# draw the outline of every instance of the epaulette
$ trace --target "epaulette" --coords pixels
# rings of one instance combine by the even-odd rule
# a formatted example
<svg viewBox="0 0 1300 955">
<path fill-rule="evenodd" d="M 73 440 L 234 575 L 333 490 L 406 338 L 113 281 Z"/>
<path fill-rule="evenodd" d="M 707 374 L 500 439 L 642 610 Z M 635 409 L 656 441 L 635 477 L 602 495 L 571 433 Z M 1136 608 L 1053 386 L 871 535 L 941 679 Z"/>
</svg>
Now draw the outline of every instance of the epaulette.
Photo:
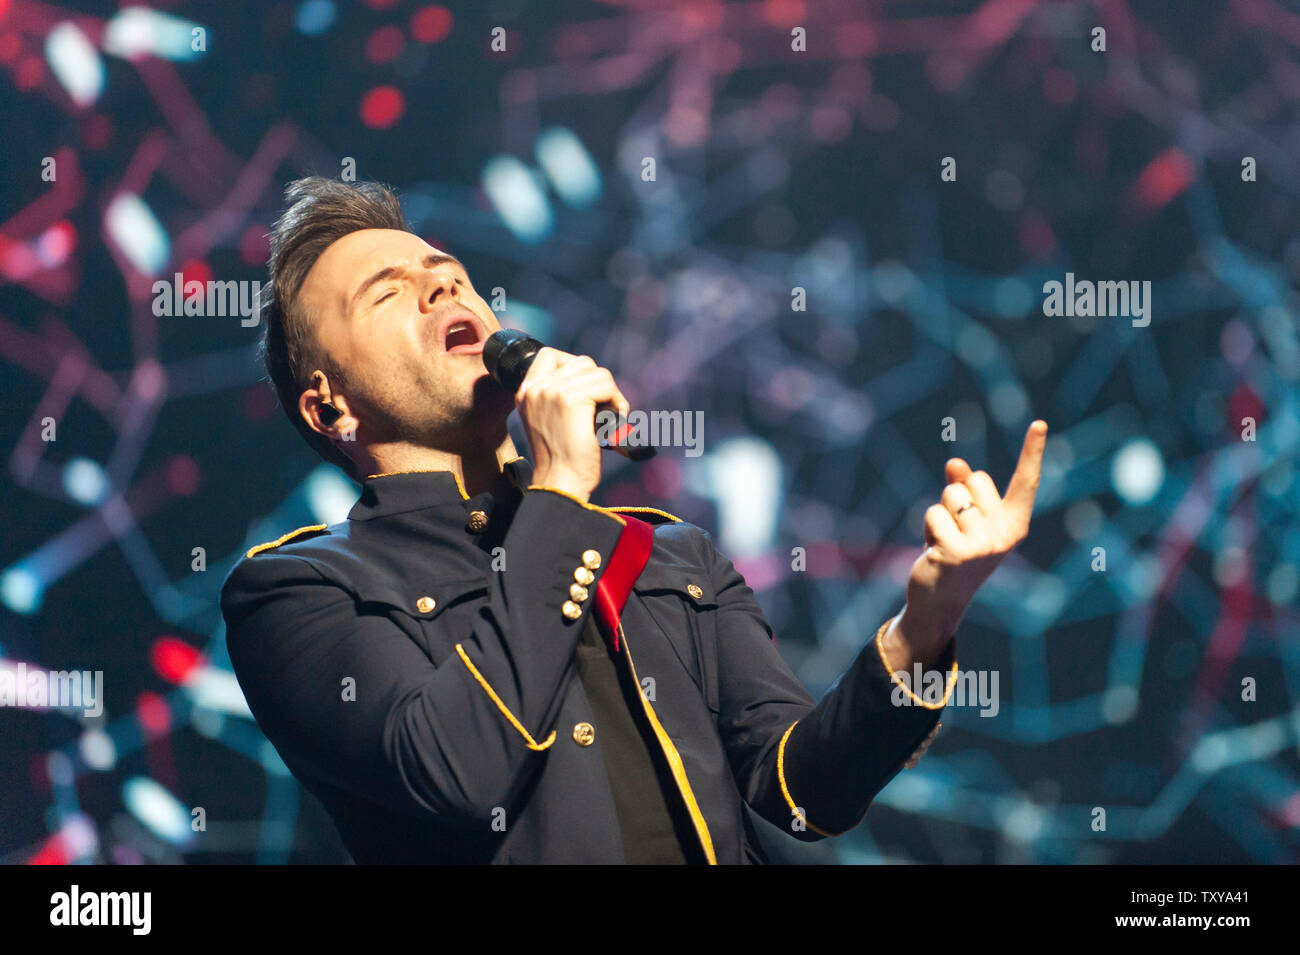
<svg viewBox="0 0 1300 955">
<path fill-rule="evenodd" d="M 246 553 L 245 557 L 250 558 L 263 551 L 280 546 L 294 539 L 306 534 L 327 533 L 328 525 L 320 524 L 301 527 L 278 538 L 252 547 Z"/>
<path fill-rule="evenodd" d="M 681 523 L 682 519 L 668 512 L 652 507 L 628 506 L 610 506 L 605 509 L 612 511 L 637 515 L 639 519 L 654 523 L 658 523 L 664 520 Z M 651 520 L 658 517 L 659 521 Z"/>
</svg>

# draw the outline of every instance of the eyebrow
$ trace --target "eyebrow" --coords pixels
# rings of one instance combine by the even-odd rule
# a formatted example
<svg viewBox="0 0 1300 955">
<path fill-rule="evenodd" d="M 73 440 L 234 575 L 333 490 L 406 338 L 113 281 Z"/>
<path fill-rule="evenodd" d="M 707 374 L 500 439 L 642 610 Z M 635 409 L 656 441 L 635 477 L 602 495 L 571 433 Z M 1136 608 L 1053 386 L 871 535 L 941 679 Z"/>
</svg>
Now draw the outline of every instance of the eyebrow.
<svg viewBox="0 0 1300 955">
<path fill-rule="evenodd" d="M 405 273 L 407 266 L 390 266 L 377 271 L 365 280 L 349 300 L 348 311 L 350 312 L 366 291 L 374 285 L 383 281 L 399 277 Z M 463 264 L 456 257 L 446 253 L 438 253 L 427 254 L 421 263 L 423 268 L 429 269 L 444 264 L 452 264 L 458 267 L 464 274 L 469 275 Z"/>
</svg>

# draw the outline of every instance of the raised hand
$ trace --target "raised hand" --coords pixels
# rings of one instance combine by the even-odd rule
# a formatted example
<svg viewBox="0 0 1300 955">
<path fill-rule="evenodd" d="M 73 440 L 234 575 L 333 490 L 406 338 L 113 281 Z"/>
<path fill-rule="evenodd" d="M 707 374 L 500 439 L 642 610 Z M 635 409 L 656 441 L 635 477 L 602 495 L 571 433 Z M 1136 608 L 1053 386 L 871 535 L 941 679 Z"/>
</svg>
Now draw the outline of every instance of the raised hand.
<svg viewBox="0 0 1300 955">
<path fill-rule="evenodd" d="M 599 367 L 590 356 L 576 356 L 547 346 L 538 352 L 516 395 L 516 401 L 534 458 L 533 483 L 562 490 L 583 501 L 588 500 L 601 479 L 601 452 L 593 426 L 596 409 L 603 403 L 615 408 L 626 417 L 631 407 L 607 368 Z"/>
<path fill-rule="evenodd" d="M 908 579 L 906 615 L 913 629 L 943 642 L 953 635 L 973 596 L 1002 560 L 1027 535 L 1037 489 L 1048 428 L 1046 422 L 1036 418 L 1028 427 L 1017 466 L 1003 497 L 986 471 L 973 471 L 961 457 L 947 460 L 945 468 L 947 481 L 940 500 L 925 511 L 925 539 L 928 546 L 914 564 Z"/>
</svg>

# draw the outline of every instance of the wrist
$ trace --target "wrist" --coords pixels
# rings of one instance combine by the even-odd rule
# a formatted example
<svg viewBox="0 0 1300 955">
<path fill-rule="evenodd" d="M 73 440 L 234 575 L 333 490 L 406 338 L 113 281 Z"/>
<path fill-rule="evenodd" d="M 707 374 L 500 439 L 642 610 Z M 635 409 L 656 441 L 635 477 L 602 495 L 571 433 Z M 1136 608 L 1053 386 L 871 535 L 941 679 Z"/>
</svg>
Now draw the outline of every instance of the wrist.
<svg viewBox="0 0 1300 955">
<path fill-rule="evenodd" d="M 585 503 L 589 501 L 594 488 L 590 483 L 569 472 L 548 471 L 534 473 L 532 480 L 532 485 L 558 490 Z"/>
<path fill-rule="evenodd" d="M 903 609 L 892 621 L 881 641 L 881 647 L 892 669 L 908 669 L 916 661 L 928 667 L 938 659 L 955 635 L 955 628 L 949 628 L 905 605 Z"/>
</svg>

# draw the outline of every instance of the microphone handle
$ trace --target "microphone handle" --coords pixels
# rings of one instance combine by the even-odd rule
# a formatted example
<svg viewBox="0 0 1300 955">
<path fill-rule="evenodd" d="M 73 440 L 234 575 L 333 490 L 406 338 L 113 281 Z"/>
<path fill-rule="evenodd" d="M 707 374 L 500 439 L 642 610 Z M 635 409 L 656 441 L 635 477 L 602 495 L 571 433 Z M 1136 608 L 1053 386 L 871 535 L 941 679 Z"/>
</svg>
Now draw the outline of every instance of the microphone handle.
<svg viewBox="0 0 1300 955">
<path fill-rule="evenodd" d="M 640 445 L 630 446 L 623 443 L 629 433 L 633 432 L 633 427 L 626 419 L 619 416 L 619 427 L 613 432 L 612 443 L 600 445 L 603 449 L 613 451 L 632 461 L 637 462 L 647 460 L 655 456 L 657 449 L 651 445 Z M 597 417 L 604 411 L 617 414 L 616 409 L 606 403 L 597 407 Z M 600 425 L 597 420 L 593 418 L 593 427 L 596 431 L 600 431 Z"/>
</svg>

